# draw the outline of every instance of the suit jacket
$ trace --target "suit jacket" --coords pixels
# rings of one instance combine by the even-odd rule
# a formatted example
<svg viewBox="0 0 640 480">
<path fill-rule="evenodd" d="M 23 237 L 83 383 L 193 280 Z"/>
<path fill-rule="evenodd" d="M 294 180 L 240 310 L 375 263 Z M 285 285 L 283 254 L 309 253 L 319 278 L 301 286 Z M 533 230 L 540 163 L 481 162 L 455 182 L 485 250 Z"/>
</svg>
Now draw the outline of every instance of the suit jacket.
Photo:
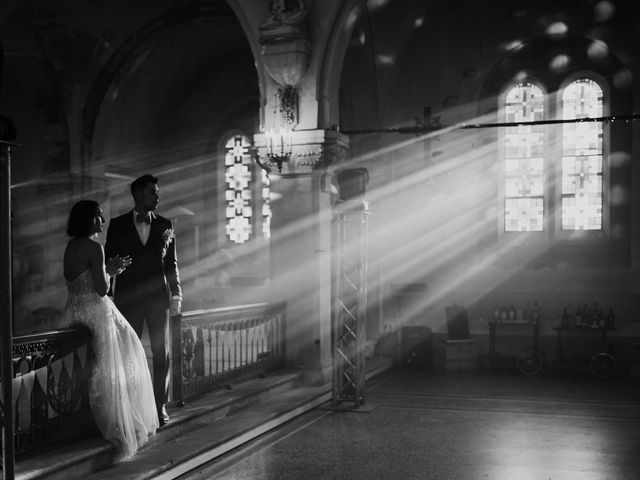
<svg viewBox="0 0 640 480">
<path fill-rule="evenodd" d="M 135 226 L 132 210 L 125 214 L 114 218 L 110 221 L 107 231 L 105 246 L 105 256 L 107 260 L 116 255 L 124 256 L 129 255 L 133 262 L 120 274 L 112 280 L 111 290 L 115 303 L 125 307 L 131 303 L 160 302 L 168 308 L 172 296 L 181 296 L 181 289 L 177 263 L 175 237 L 167 242 L 165 231 L 173 231 L 171 220 L 159 215 L 153 215 L 148 239 L 146 245 L 142 244 Z"/>
</svg>

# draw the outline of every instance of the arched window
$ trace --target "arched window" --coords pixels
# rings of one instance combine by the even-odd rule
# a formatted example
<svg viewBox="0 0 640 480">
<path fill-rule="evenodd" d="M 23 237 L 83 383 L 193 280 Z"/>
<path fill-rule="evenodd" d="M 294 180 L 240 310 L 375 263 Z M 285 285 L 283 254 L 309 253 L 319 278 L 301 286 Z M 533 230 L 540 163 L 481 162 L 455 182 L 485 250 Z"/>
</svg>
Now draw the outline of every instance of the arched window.
<svg viewBox="0 0 640 480">
<path fill-rule="evenodd" d="M 603 122 L 578 122 L 562 124 L 562 189 L 561 193 L 562 203 L 561 225 L 563 230 L 602 230 L 603 200 Z M 598 118 L 603 116 L 603 91 L 597 83 L 589 79 L 579 79 L 572 82 L 563 90 L 561 98 L 562 119 Z"/>
<path fill-rule="evenodd" d="M 251 157 L 250 149 L 251 145 L 248 137 L 241 135 L 234 135 L 225 143 L 225 169 L 226 235 L 228 240 L 236 244 L 242 244 L 254 238 L 270 238 L 270 222 L 271 216 L 269 179 L 264 169 L 256 169 Z"/>
<path fill-rule="evenodd" d="M 505 231 L 544 231 L 544 217 L 545 213 L 544 190 L 545 173 L 544 162 L 545 144 L 544 129 L 543 125 L 523 125 L 506 128 L 504 140 L 505 160 L 504 164 L 505 172 L 504 225 Z M 520 83 L 510 89 L 505 98 L 505 110 L 506 122 L 530 122 L 542 120 L 544 116 L 544 95 L 541 89 L 532 83 Z"/>
<path fill-rule="evenodd" d="M 511 124 L 537 122 L 541 123 L 505 127 L 503 139 L 504 163 L 504 232 L 533 232 L 554 231 L 602 231 L 604 223 L 603 176 L 605 147 L 602 121 L 571 122 L 547 125 L 542 121 L 553 119 L 569 120 L 604 117 L 605 100 L 602 87 L 592 79 L 580 77 L 570 82 L 555 95 L 546 95 L 541 88 L 531 82 L 525 81 L 510 87 L 506 92 L 503 105 L 505 122 Z"/>
</svg>

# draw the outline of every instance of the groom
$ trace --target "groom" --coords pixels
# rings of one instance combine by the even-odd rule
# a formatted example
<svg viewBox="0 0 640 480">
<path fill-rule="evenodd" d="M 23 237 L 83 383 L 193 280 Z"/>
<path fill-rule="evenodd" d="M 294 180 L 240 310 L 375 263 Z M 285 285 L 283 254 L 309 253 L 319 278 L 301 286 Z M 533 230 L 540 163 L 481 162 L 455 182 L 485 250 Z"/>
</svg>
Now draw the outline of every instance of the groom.
<svg viewBox="0 0 640 480">
<path fill-rule="evenodd" d="M 132 326 L 140 338 L 146 321 L 150 338 L 153 361 L 153 385 L 160 426 L 164 425 L 169 419 L 165 407 L 169 387 L 170 353 L 169 314 L 176 315 L 180 313 L 182 296 L 177 263 L 175 239 L 171 221 L 155 213 L 160 198 L 157 177 L 146 173 L 132 182 L 130 187 L 134 202 L 134 209 L 111 220 L 108 226 L 105 245 L 105 258 L 130 256 L 132 260 L 131 265 L 112 282 L 112 291 L 115 304 Z"/>
</svg>

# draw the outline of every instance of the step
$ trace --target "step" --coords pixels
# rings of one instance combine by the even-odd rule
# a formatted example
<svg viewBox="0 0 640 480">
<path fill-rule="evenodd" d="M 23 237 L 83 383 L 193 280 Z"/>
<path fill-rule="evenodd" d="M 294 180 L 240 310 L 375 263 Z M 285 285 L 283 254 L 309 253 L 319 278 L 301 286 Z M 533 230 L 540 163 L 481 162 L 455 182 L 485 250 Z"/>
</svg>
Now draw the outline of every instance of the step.
<svg viewBox="0 0 640 480">
<path fill-rule="evenodd" d="M 116 478 L 120 480 L 172 479 L 204 462 L 213 460 L 235 448 L 330 400 L 331 396 L 331 385 L 304 386 L 305 372 L 285 370 L 271 372 L 265 378 L 258 378 L 235 385 L 230 389 L 218 390 L 189 401 L 185 406 L 168 409 L 171 419 L 133 458 L 123 461 L 114 462 L 114 448 L 102 438 L 94 438 L 23 458 L 16 465 L 16 480 L 34 479 L 61 480 L 100 480 Z M 366 378 L 369 379 L 393 367 L 392 359 L 382 358 L 368 362 Z"/>
<path fill-rule="evenodd" d="M 215 459 L 241 445 L 273 429 L 330 399 L 330 393 L 325 385 L 317 387 L 305 387 L 282 393 L 267 401 L 248 406 L 240 413 L 203 425 L 169 441 L 153 445 L 140 451 L 136 456 L 135 461 L 114 463 L 111 467 L 87 477 L 87 480 L 103 480 L 115 478 L 121 480 L 174 479 L 204 463 Z"/>
<path fill-rule="evenodd" d="M 152 445 L 140 451 L 132 461 L 116 463 L 106 470 L 91 475 L 87 480 L 104 480 L 114 478 L 121 480 L 168 480 L 177 478 L 203 464 L 214 460 L 236 448 L 274 429 L 298 416 L 331 400 L 332 394 L 332 385 L 325 385 L 315 386 L 303 386 L 279 393 L 270 395 L 262 401 L 253 403 L 244 408 L 237 414 L 220 419 L 215 422 L 204 423 L 198 428 L 165 442 Z M 389 361 L 384 361 L 369 367 L 365 378 L 369 379 L 390 369 L 393 364 Z"/>
<path fill-rule="evenodd" d="M 236 412 L 272 396 L 295 389 L 300 386 L 303 375 L 300 371 L 283 370 L 271 372 L 263 378 L 258 378 L 235 385 L 228 389 L 219 389 L 187 402 L 185 406 L 169 408 L 170 421 L 137 453 L 136 458 L 144 452 L 204 426 L 216 423 Z M 17 460 L 15 467 L 15 476 L 17 480 L 62 479 L 66 480 L 85 479 L 93 473 L 107 468 L 113 464 L 115 451 L 110 443 L 99 437 L 95 437 L 24 456 Z M 119 463 L 130 463 L 131 460 Z"/>
</svg>

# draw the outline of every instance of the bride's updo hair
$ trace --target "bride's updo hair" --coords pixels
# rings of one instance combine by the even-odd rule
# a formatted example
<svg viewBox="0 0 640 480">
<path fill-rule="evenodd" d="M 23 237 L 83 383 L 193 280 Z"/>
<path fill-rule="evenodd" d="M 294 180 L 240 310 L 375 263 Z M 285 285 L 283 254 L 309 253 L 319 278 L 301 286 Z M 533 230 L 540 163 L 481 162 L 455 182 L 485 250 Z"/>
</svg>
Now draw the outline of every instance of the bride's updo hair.
<svg viewBox="0 0 640 480">
<path fill-rule="evenodd" d="M 67 235 L 73 238 L 91 236 L 94 232 L 94 225 L 96 214 L 99 209 L 99 203 L 93 200 L 81 200 L 74 204 L 70 212 L 67 227 Z"/>
</svg>

